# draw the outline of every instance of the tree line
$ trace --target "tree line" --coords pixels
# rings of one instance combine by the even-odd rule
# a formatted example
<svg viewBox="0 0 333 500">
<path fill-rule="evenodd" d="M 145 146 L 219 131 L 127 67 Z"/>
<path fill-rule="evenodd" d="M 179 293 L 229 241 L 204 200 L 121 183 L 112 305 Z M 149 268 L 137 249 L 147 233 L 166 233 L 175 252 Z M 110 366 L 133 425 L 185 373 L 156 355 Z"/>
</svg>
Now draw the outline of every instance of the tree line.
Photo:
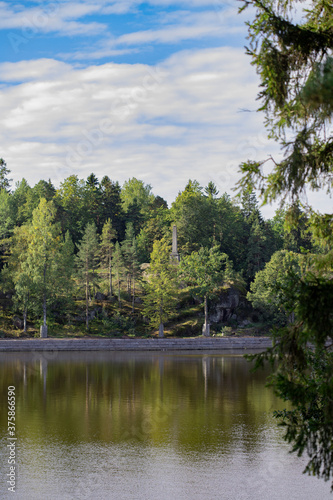
<svg viewBox="0 0 333 500">
<path fill-rule="evenodd" d="M 159 327 L 162 336 L 164 323 L 174 309 L 180 284 L 184 283 L 203 300 L 205 316 L 204 333 L 209 333 L 208 300 L 227 281 L 248 291 L 248 297 L 262 314 L 265 319 L 284 323 L 287 317 L 278 300 L 272 301 L 272 284 L 285 278 L 281 270 L 293 264 L 298 270 L 306 255 L 322 252 L 322 248 L 316 243 L 308 219 L 299 206 L 277 210 L 273 218 L 264 221 L 254 191 L 245 191 L 240 199 L 235 200 L 225 193 L 221 195 L 212 181 L 204 188 L 191 179 L 169 207 L 162 197 L 153 194 L 151 186 L 135 178 L 130 179 L 121 186 L 106 176 L 100 181 L 93 173 L 84 180 L 74 175 L 68 176 L 57 189 L 50 181 L 41 180 L 31 188 L 24 178 L 11 189 L 8 169 L 5 161 L 1 159 L 0 174 L 0 188 L 1 286 L 3 293 L 13 293 L 13 313 L 18 312 L 23 316 L 23 330 L 27 330 L 28 317 L 41 319 L 42 324 L 47 327 L 47 309 L 70 310 L 76 300 L 85 300 L 85 324 L 88 331 L 91 318 L 88 308 L 98 292 L 110 300 L 117 300 L 120 309 L 124 293 L 131 303 L 133 314 L 138 290 L 144 301 L 143 313 L 151 322 L 151 327 Z M 172 225 L 178 226 L 178 249 L 181 255 L 180 267 L 170 262 Z M 297 228 L 288 227 L 288 221 L 294 217 L 299 218 Z M 144 272 L 144 264 L 149 264 L 149 269 Z"/>
</svg>

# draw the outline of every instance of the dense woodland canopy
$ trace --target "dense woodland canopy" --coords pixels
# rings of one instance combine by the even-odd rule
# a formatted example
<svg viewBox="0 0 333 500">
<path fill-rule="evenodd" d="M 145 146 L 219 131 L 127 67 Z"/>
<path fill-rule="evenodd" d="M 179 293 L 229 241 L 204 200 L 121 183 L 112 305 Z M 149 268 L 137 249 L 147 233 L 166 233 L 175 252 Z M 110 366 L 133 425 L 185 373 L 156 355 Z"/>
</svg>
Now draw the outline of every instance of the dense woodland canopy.
<svg viewBox="0 0 333 500">
<path fill-rule="evenodd" d="M 1 258 L 1 289 L 4 296 L 11 297 L 10 313 L 23 318 L 25 331 L 28 323 L 49 325 L 56 317 L 58 322 L 68 322 L 76 309 L 85 304 L 84 322 L 87 330 L 93 319 L 90 310 L 97 293 L 102 293 L 109 301 L 117 301 L 120 311 L 124 298 L 131 303 L 131 309 L 122 314 L 134 315 L 136 294 L 147 303 L 140 314 L 150 319 L 151 328 L 158 327 L 157 316 L 167 322 L 168 314 L 157 309 L 175 301 L 180 287 L 175 276 L 168 272 L 172 227 L 175 223 L 178 230 L 178 248 L 182 262 L 180 269 L 186 282 L 205 303 L 206 324 L 208 320 L 207 297 L 213 296 L 217 289 L 227 282 L 231 283 L 248 296 L 265 320 L 286 321 L 287 316 L 278 304 L 271 303 L 271 298 L 260 284 L 263 280 L 276 281 L 274 261 L 282 250 L 286 267 L 312 253 L 322 253 L 322 248 L 315 243 L 307 218 L 298 205 L 290 210 L 297 211 L 299 223 L 296 229 L 288 227 L 288 209 L 279 209 L 271 220 L 263 220 L 254 191 L 245 192 L 240 199 L 233 199 L 226 193 L 220 194 L 212 181 L 203 189 L 196 180 L 190 180 L 169 208 L 164 199 L 152 192 L 152 187 L 135 178 L 130 179 L 122 185 L 106 176 L 100 180 L 93 173 L 84 180 L 72 175 L 62 181 L 57 189 L 50 180 L 41 180 L 32 188 L 24 178 L 12 188 L 6 163 L 1 160 L 0 218 Z M 215 255 L 211 270 L 201 270 L 211 275 L 211 281 L 194 276 L 194 269 L 200 269 L 200 256 L 213 249 Z M 143 270 L 148 263 L 151 269 L 151 282 Z M 192 266 L 192 275 L 184 271 Z M 227 259 L 229 272 L 225 272 Z M 209 252 L 203 261 L 208 262 Z M 157 244 L 162 248 L 156 252 Z M 200 290 L 206 290 L 201 297 Z"/>
</svg>

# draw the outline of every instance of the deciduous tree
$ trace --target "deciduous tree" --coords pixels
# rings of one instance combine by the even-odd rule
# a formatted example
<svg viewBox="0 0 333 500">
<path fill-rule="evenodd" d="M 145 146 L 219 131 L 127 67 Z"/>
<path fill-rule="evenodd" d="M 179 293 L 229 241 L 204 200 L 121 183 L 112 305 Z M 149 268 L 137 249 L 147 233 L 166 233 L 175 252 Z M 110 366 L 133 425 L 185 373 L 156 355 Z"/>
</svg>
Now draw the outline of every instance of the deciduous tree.
<svg viewBox="0 0 333 500">
<path fill-rule="evenodd" d="M 192 288 L 192 293 L 204 299 L 204 307 L 205 321 L 203 329 L 203 333 L 206 337 L 210 335 L 208 312 L 208 299 L 214 296 L 217 289 L 222 286 L 223 281 L 231 277 L 231 265 L 227 255 L 220 253 L 218 245 L 209 249 L 202 246 L 197 252 L 193 252 L 189 255 L 182 258 L 179 268 L 180 277 L 186 281 Z"/>
<path fill-rule="evenodd" d="M 154 242 L 153 249 L 151 256 L 150 266 L 147 270 L 145 280 L 144 313 L 147 318 L 149 318 L 151 327 L 159 329 L 159 337 L 164 337 L 164 325 L 175 311 L 177 300 L 178 287 L 177 286 L 177 266 L 170 258 L 171 248 L 167 241 L 162 239 Z"/>
</svg>

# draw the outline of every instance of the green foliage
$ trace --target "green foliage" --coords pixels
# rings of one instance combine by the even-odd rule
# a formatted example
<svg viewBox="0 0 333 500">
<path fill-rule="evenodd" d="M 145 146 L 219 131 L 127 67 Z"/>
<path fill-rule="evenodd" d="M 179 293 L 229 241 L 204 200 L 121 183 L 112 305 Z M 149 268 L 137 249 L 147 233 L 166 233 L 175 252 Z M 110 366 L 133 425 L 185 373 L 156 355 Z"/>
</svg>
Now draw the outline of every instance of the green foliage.
<svg viewBox="0 0 333 500">
<path fill-rule="evenodd" d="M 6 190 L 8 191 L 10 187 L 11 179 L 7 179 L 9 178 L 7 177 L 10 172 L 10 171 L 7 167 L 6 163 L 3 158 L 0 158 L 0 190 Z"/>
<path fill-rule="evenodd" d="M 224 281 L 232 279 L 232 266 L 226 254 L 221 254 L 218 245 L 209 249 L 202 247 L 196 252 L 192 252 L 189 256 L 185 256 L 181 261 L 179 268 L 179 275 L 191 288 L 192 293 L 204 299 L 205 321 L 204 334 L 209 336 L 208 317 L 208 299 L 213 297 L 216 293 L 217 289 L 220 288 Z"/>
<path fill-rule="evenodd" d="M 47 300 L 55 289 L 55 285 L 57 282 L 57 269 L 60 247 L 60 228 L 55 222 L 56 210 L 52 201 L 48 202 L 45 198 L 41 198 L 39 205 L 33 212 L 31 224 L 29 227 L 29 238 L 27 256 L 27 265 L 31 274 L 37 296 L 43 305 L 43 311 L 44 325 L 46 325 L 46 312 Z"/>
<path fill-rule="evenodd" d="M 85 288 L 86 308 L 86 329 L 89 330 L 89 303 L 91 299 L 91 284 L 93 288 L 93 296 L 97 282 L 97 275 L 96 273 L 99 245 L 96 227 L 94 223 L 88 223 L 81 241 L 78 247 L 78 252 L 76 257 L 76 261 L 78 272 L 78 277 L 82 286 Z"/>
<path fill-rule="evenodd" d="M 137 206 L 138 210 L 141 214 L 145 214 L 148 210 L 150 205 L 154 200 L 154 196 L 151 191 L 151 185 L 142 183 L 144 182 L 133 177 L 127 181 L 125 181 L 121 191 L 121 199 L 123 204 L 123 208 L 126 213 L 135 205 Z"/>
<path fill-rule="evenodd" d="M 258 309 L 266 319 L 274 322 L 278 324 L 285 324 L 288 317 L 288 313 L 285 308 L 285 297 L 283 290 L 291 275 L 300 277 L 304 272 L 307 260 L 306 256 L 283 250 L 281 250 L 273 254 L 270 261 L 266 264 L 265 268 L 257 273 L 254 280 L 249 287 L 251 291 L 247 295 L 248 300 L 252 302 L 254 308 Z"/>
<path fill-rule="evenodd" d="M 177 283 L 177 265 L 170 260 L 171 248 L 165 240 L 154 241 L 153 251 L 151 257 L 150 266 L 146 272 L 144 280 L 144 289 L 145 293 L 144 300 L 144 315 L 149 318 L 151 327 L 155 328 L 160 327 L 160 334 L 163 335 L 163 326 L 174 313 L 176 306 L 178 290 Z"/>
<path fill-rule="evenodd" d="M 101 259 L 101 265 L 105 267 L 107 270 L 109 286 L 109 297 L 111 298 L 113 293 L 112 282 L 112 263 L 114 248 L 114 242 L 116 238 L 117 234 L 116 230 L 113 227 L 110 219 L 108 219 L 103 226 L 100 245 Z"/>
<path fill-rule="evenodd" d="M 108 176 L 104 176 L 100 183 L 101 199 L 101 203 L 100 208 L 101 212 L 100 217 L 101 222 L 105 222 L 110 219 L 114 228 L 117 233 L 118 237 L 123 237 L 124 226 L 122 204 L 120 195 L 121 191 L 119 183 L 111 181 Z"/>
<path fill-rule="evenodd" d="M 280 398 L 292 405 L 292 410 L 275 412 L 276 417 L 285 430 L 285 439 L 292 444 L 292 450 L 300 455 L 307 453 L 309 461 L 304 471 L 327 480 L 332 479 L 333 467 L 333 389 L 333 316 L 331 308 L 333 297 L 333 283 L 307 276 L 303 278 L 291 277 L 288 285 L 284 288 L 286 309 L 295 312 L 296 322 L 274 332 L 274 346 L 264 353 L 248 357 L 256 360 L 256 367 L 260 366 L 268 360 L 275 369 L 268 382 Z"/>
<path fill-rule="evenodd" d="M 261 109 L 266 112 L 266 123 L 271 136 L 279 140 L 286 151 L 285 159 L 274 166 L 272 173 L 265 177 L 260 169 L 263 162 L 249 162 L 242 164 L 241 169 L 244 174 L 242 184 L 256 185 L 267 200 L 290 196 L 295 201 L 307 185 L 316 190 L 325 187 L 331 189 L 332 178 L 333 138 L 327 134 L 333 107 L 332 78 L 332 48 L 333 44 L 332 25 L 332 4 L 326 0 L 312 0 L 309 5 L 298 7 L 298 15 L 293 18 L 293 7 L 297 6 L 294 0 L 272 2 L 268 0 L 244 0 L 244 7 L 255 6 L 256 12 L 254 20 L 248 24 L 250 44 L 246 51 L 250 55 L 260 77 L 262 89 L 258 96 L 262 103 Z"/>
<path fill-rule="evenodd" d="M 185 280 L 195 294 L 201 297 L 207 296 L 209 298 L 215 295 L 217 288 L 221 286 L 224 280 L 230 279 L 232 270 L 231 265 L 226 254 L 221 254 L 218 247 L 216 246 L 210 249 L 202 247 L 197 252 L 193 252 L 188 256 L 182 258 L 179 268 L 180 277 Z"/>
<path fill-rule="evenodd" d="M 189 181 L 183 192 L 179 193 L 175 201 L 172 205 L 171 214 L 172 221 L 176 224 L 179 236 L 178 239 L 179 251 L 185 253 L 189 253 L 200 248 L 200 246 L 211 246 L 213 242 L 214 228 L 216 227 L 217 215 L 216 205 L 212 198 L 208 198 L 202 194 L 202 189 L 196 181 L 189 180 Z M 211 224 L 206 224 L 208 219 Z"/>
<path fill-rule="evenodd" d="M 83 180 L 79 180 L 76 175 L 71 175 L 61 183 L 56 195 L 57 201 L 60 207 L 61 221 L 63 232 L 69 230 L 75 244 L 77 244 L 81 238 L 87 222 L 86 217 L 84 199 L 84 194 L 85 184 Z"/>
<path fill-rule="evenodd" d="M 156 206 L 155 201 L 149 213 L 149 218 L 146 219 L 141 230 L 137 237 L 138 258 L 141 263 L 145 263 L 149 262 L 151 254 L 153 250 L 153 245 L 155 240 L 159 240 L 166 237 L 170 234 L 170 226 L 171 224 L 169 211 L 163 202 L 162 204 Z M 156 199 L 160 197 L 156 197 Z"/>
<path fill-rule="evenodd" d="M 115 271 L 117 283 L 118 293 L 118 302 L 120 308 L 121 306 L 121 286 L 122 276 L 124 272 L 125 266 L 121 248 L 119 242 L 117 241 L 115 245 L 115 248 L 113 256 L 113 267 Z"/>
<path fill-rule="evenodd" d="M 306 451 L 310 459 L 304 472 L 329 480 L 332 474 L 333 450 L 333 404 L 332 393 L 326 389 L 331 388 L 333 381 L 332 377 L 333 369 L 333 355 L 325 350 L 314 352 L 307 351 L 304 361 L 308 369 L 302 376 L 293 369 L 288 379 L 284 376 L 277 376 L 273 381 L 276 394 L 281 398 L 292 403 L 296 408 L 292 410 L 277 411 L 274 413 L 279 422 L 285 429 L 285 439 L 292 444 L 292 450 L 300 456 Z"/>
<path fill-rule="evenodd" d="M 15 217 L 14 213 L 13 200 L 11 195 L 6 189 L 2 188 L 0 191 L 0 239 L 8 238 L 11 235 L 15 225 Z"/>
<path fill-rule="evenodd" d="M 15 228 L 8 260 L 8 266 L 4 271 L 3 276 L 8 285 L 13 284 L 16 293 L 15 301 L 23 312 L 26 327 L 27 312 L 29 306 L 38 315 L 43 311 L 43 321 L 46 325 L 47 313 L 47 305 L 51 303 L 54 297 L 63 295 L 66 289 L 70 294 L 70 282 L 72 270 L 71 262 L 73 249 L 68 237 L 62 242 L 59 225 L 55 223 L 56 211 L 54 203 L 42 198 L 38 206 L 33 212 L 32 222 Z"/>
<path fill-rule="evenodd" d="M 290 0 L 243 0 L 244 8 L 252 5 L 255 9 L 254 19 L 248 23 L 250 44 L 246 52 L 251 56 L 261 80 L 261 90 L 258 97 L 261 101 L 261 108 L 266 114 L 266 124 L 270 136 L 280 142 L 285 151 L 285 158 L 278 163 L 274 162 L 272 171 L 265 176 L 262 167 L 266 161 L 248 161 L 241 165 L 242 178 L 238 186 L 243 190 L 258 189 L 265 202 L 281 198 L 282 205 L 289 196 L 292 203 L 289 212 L 292 230 L 305 223 L 297 212 L 300 198 L 307 188 L 317 191 L 324 188 L 330 193 L 333 183 L 333 142 L 331 122 L 333 109 L 332 62 L 333 33 L 332 28 L 333 11 L 332 2 L 327 0 L 312 0 L 303 4 Z M 316 213 L 309 206 L 310 224 L 316 244 L 321 247 L 322 254 L 312 258 L 311 267 L 301 276 L 287 272 L 283 286 L 282 306 L 287 313 L 294 313 L 295 321 L 274 333 L 275 343 L 272 349 L 255 357 L 259 366 L 267 359 L 276 367 L 270 381 L 279 396 L 293 405 L 293 410 L 276 413 L 279 419 L 286 429 L 286 438 L 298 454 L 307 453 L 310 459 L 305 471 L 326 479 L 333 478 L 333 363 L 332 342 L 333 336 L 332 227 L 333 215 Z M 258 276 L 255 293 L 265 299 L 263 290 L 265 281 L 268 277 L 267 273 Z M 305 234 L 296 234 L 294 244 L 301 249 L 300 240 Z M 272 264 L 269 269 L 273 275 L 274 268 Z M 312 247 L 308 240 L 307 250 Z"/>
<path fill-rule="evenodd" d="M 132 310 L 134 313 L 135 288 L 135 284 L 136 280 L 140 275 L 140 269 L 139 262 L 137 254 L 137 244 L 132 223 L 128 223 L 126 229 L 125 238 L 122 243 L 122 253 L 127 276 L 127 286 L 129 298 L 130 300 L 132 295 Z"/>
</svg>

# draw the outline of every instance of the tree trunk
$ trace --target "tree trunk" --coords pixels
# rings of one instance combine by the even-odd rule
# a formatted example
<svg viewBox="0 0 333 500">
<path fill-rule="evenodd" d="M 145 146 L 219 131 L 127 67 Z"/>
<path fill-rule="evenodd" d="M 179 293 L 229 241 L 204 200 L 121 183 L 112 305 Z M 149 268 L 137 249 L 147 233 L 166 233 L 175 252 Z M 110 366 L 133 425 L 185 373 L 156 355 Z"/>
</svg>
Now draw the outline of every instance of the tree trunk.
<svg viewBox="0 0 333 500">
<path fill-rule="evenodd" d="M 27 307 L 25 307 L 24 310 L 23 314 L 24 328 L 24 333 L 28 332 L 27 331 Z"/>
<path fill-rule="evenodd" d="M 109 296 L 111 300 L 113 292 L 112 287 L 112 261 L 110 256 L 109 261 Z"/>
<path fill-rule="evenodd" d="M 159 337 L 162 338 L 164 337 L 164 325 L 162 321 L 163 307 L 163 298 L 159 308 L 160 323 L 159 326 Z"/>
<path fill-rule="evenodd" d="M 43 298 L 43 323 L 40 328 L 40 337 L 42 338 L 46 338 L 47 336 L 46 314 L 46 263 L 44 266 L 43 279 L 44 277 Z"/>
<path fill-rule="evenodd" d="M 88 261 L 86 261 L 86 329 L 89 330 L 89 274 L 88 265 Z"/>
<path fill-rule="evenodd" d="M 46 320 L 47 316 L 46 307 L 46 265 L 44 265 L 44 273 L 43 279 L 44 277 L 43 297 L 43 324 L 45 328 L 46 326 Z"/>
<path fill-rule="evenodd" d="M 132 313 L 134 313 L 135 296 L 135 280 L 133 275 L 133 290 L 132 305 Z"/>
<path fill-rule="evenodd" d="M 204 336 L 210 336 L 210 326 L 208 322 L 208 307 L 207 294 L 204 298 L 204 306 L 205 322 L 203 326 L 203 330 L 202 331 Z"/>
<path fill-rule="evenodd" d="M 120 290 L 120 277 L 118 272 L 118 300 L 119 308 L 121 308 Z"/>
<path fill-rule="evenodd" d="M 27 295 L 27 299 L 25 303 L 23 314 L 24 328 L 24 333 L 28 332 L 27 331 L 27 313 L 29 298 L 29 292 Z"/>
</svg>

